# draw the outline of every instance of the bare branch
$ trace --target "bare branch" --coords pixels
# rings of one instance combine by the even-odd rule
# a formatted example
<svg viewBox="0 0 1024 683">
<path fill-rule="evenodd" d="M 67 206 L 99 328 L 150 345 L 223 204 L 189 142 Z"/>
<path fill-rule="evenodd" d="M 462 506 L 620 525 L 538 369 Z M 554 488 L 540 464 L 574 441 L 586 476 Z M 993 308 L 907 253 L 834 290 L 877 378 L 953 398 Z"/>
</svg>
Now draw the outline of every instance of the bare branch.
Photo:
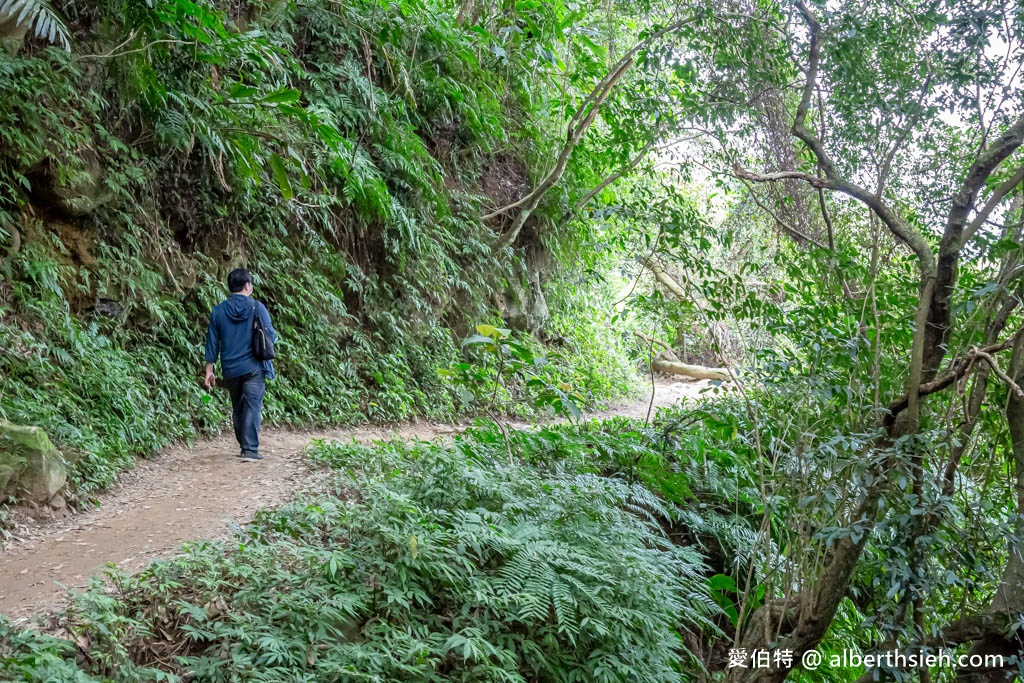
<svg viewBox="0 0 1024 683">
<path fill-rule="evenodd" d="M 1024 182 L 1024 164 L 1022 164 L 1011 177 L 1002 183 L 989 198 L 984 207 L 980 210 L 964 232 L 962 239 L 963 244 L 967 243 L 987 220 L 997 206 L 1014 188 Z"/>
<path fill-rule="evenodd" d="M 524 207 L 509 230 L 498 239 L 492 247 L 492 251 L 498 251 L 514 240 L 527 220 L 549 189 L 555 185 L 564 173 L 570 158 L 583 134 L 588 130 L 603 103 L 617 82 L 633 64 L 632 55 L 622 63 L 610 76 L 606 81 L 584 117 L 577 122 L 577 117 L 571 122 L 566 142 L 552 170 L 534 189 L 522 198 L 503 208 L 484 216 L 484 220 L 495 217 L 513 208 Z M 586 108 L 586 102 L 577 113 L 577 116 Z"/>
<path fill-rule="evenodd" d="M 483 220 L 494 218 L 512 209 L 529 203 L 548 179 L 560 177 L 559 167 L 572 151 L 579 139 L 589 126 L 596 114 L 598 109 L 616 83 L 634 63 L 635 54 L 656 37 L 651 36 L 640 42 L 612 67 L 609 71 L 594 87 L 577 109 L 567 126 L 567 142 L 556 162 L 555 167 L 541 183 L 532 191 L 518 200 L 483 216 Z M 663 35 L 665 31 L 654 34 L 658 36 Z"/>
<path fill-rule="evenodd" d="M 953 204 L 948 215 L 947 223 L 940 248 L 940 253 L 948 251 L 960 251 L 968 235 L 973 236 L 973 231 L 963 232 L 969 215 L 973 209 L 978 194 L 996 168 L 1024 143 L 1024 114 L 987 148 L 981 152 L 969 170 L 959 192 L 953 197 Z M 1007 188 L 1000 199 L 1014 187 L 1015 183 Z M 993 200 L 1003 188 L 1001 185 L 993 195 Z M 987 212 L 979 224 L 987 218 Z M 986 211 L 984 207 L 979 217 Z"/>
<path fill-rule="evenodd" d="M 81 55 L 75 58 L 75 62 L 88 59 L 101 59 L 114 58 L 136 53 L 148 51 L 152 47 L 159 44 L 186 45 L 192 46 L 199 44 L 193 41 L 185 41 L 173 39 L 163 39 L 151 41 L 141 47 L 121 52 L 116 51 L 131 41 L 136 36 L 133 30 L 129 35 L 127 39 L 107 53 L 103 54 L 95 54 Z"/>
<path fill-rule="evenodd" d="M 993 357 L 986 352 L 975 349 L 973 352 L 975 356 L 986 361 L 999 379 L 1004 382 L 1011 391 L 1019 398 L 1024 398 L 1024 390 L 1006 374 L 1002 371 Z"/>
<path fill-rule="evenodd" d="M 966 239 L 975 233 L 971 229 L 965 230 L 969 215 L 974 211 L 978 196 L 993 172 L 1024 143 L 1024 114 L 985 149 L 980 152 L 968 171 L 959 191 L 953 198 L 939 247 L 936 274 L 937 281 L 934 295 L 931 302 L 926 329 L 926 345 L 929 351 L 924 363 L 929 374 L 936 372 L 945 352 L 944 348 L 949 333 L 953 297 L 960 255 Z M 990 204 L 1004 188 L 1000 187 L 992 196 Z M 997 202 L 981 210 L 983 214 L 996 206 Z M 979 214 L 979 227 L 987 216 Z M 1007 192 L 1013 187 L 1005 187 Z"/>
<path fill-rule="evenodd" d="M 685 291 L 677 281 L 665 271 L 661 264 L 652 258 L 642 257 L 639 262 L 651 271 L 659 282 L 676 298 L 680 300 L 685 300 L 688 298 Z"/>
<path fill-rule="evenodd" d="M 607 176 L 595 187 L 577 201 L 572 208 L 564 212 L 559 223 L 559 230 L 565 229 L 575 212 L 581 209 L 603 191 L 607 187 L 635 168 L 648 155 L 650 151 L 656 148 L 657 135 L 654 140 L 647 142 L 625 166 Z M 659 149 L 663 149 L 671 146 L 676 143 L 671 143 Z"/>
<path fill-rule="evenodd" d="M 612 68 L 609 72 L 591 91 L 570 120 L 567 129 L 566 141 L 552 169 L 537 186 L 526 195 L 515 202 L 483 216 L 482 220 L 489 220 L 516 208 L 523 207 L 510 229 L 499 238 L 492 247 L 492 251 L 497 251 L 514 241 L 523 226 L 546 193 L 560 180 L 565 171 L 569 159 L 580 140 L 594 121 L 602 105 L 611 93 L 615 85 L 633 65 L 637 54 L 663 36 L 677 30 L 691 21 L 691 18 L 677 21 L 649 35 L 630 49 Z"/>
<path fill-rule="evenodd" d="M 774 182 L 789 179 L 798 179 L 806 181 L 814 187 L 829 189 L 834 189 L 833 184 L 830 180 L 800 171 L 781 171 L 765 173 L 758 173 L 744 168 L 738 165 L 734 165 L 733 170 L 734 175 L 738 178 L 760 183 L 767 182 Z"/>
<path fill-rule="evenodd" d="M 960 425 L 958 443 L 953 446 L 943 472 L 942 495 L 947 498 L 953 495 L 955 487 L 955 475 L 961 460 L 968 447 L 971 435 L 973 434 L 987 389 L 989 372 L 983 368 L 976 373 L 969 401 L 966 406 L 964 417 Z M 1005 327 L 1012 313 L 1020 303 L 1019 295 L 1010 296 L 1004 294 L 1004 301 L 988 327 L 986 338 L 995 340 Z M 931 529 L 939 517 L 933 510 L 927 516 L 921 527 L 925 530 Z"/>
<path fill-rule="evenodd" d="M 603 190 L 638 165 L 655 146 L 656 142 L 653 140 L 643 146 L 635 156 L 630 160 L 626 166 L 608 176 L 603 180 L 594 188 L 576 202 L 573 209 L 577 210 L 583 207 Z"/>
<path fill-rule="evenodd" d="M 1002 633 L 1012 621 L 1016 621 L 1016 617 L 1012 620 L 1005 614 L 984 613 L 963 617 L 951 623 L 936 636 L 924 639 L 921 644 L 926 647 L 947 647 L 973 640 L 976 640 L 990 633 Z"/>
<path fill-rule="evenodd" d="M 798 239 L 809 241 L 819 248 L 824 249 L 828 248 L 824 244 L 815 238 L 786 223 L 781 217 L 776 214 L 758 198 L 750 187 L 750 196 L 758 206 L 760 208 L 771 216 L 776 222 L 784 230 Z M 829 234 L 831 236 L 831 230 Z"/>
<path fill-rule="evenodd" d="M 828 242 L 828 246 L 831 251 L 835 249 L 834 229 L 826 204 L 823 189 L 821 188 L 817 188 L 819 203 L 823 219 L 826 225 Z"/>
<path fill-rule="evenodd" d="M 922 272 L 927 275 L 934 272 L 935 264 L 935 257 L 927 241 L 879 198 L 871 192 L 840 177 L 824 178 L 800 171 L 781 171 L 769 173 L 756 173 L 735 165 L 733 171 L 736 177 L 754 182 L 769 182 L 795 178 L 803 180 L 817 188 L 834 190 L 860 200 L 875 212 L 892 233 L 909 245 L 919 259 Z M 827 167 L 823 162 L 822 167 L 827 171 Z"/>
<path fill-rule="evenodd" d="M 950 364 L 950 370 L 941 376 L 919 386 L 918 395 L 925 396 L 942 390 L 948 387 L 965 375 L 976 360 L 983 354 L 987 355 L 999 352 L 1011 347 L 1017 335 L 1008 339 L 970 352 L 964 356 L 956 359 Z M 884 423 L 887 427 L 894 424 L 897 415 L 908 407 L 909 395 L 905 396 L 890 403 Z"/>
<path fill-rule="evenodd" d="M 818 38 L 821 26 L 813 12 L 802 2 L 797 2 L 797 8 L 808 27 L 810 35 L 810 44 L 807 74 L 803 91 L 794 122 L 793 130 L 795 134 L 798 128 L 804 128 L 811 101 L 817 82 L 817 75 L 820 63 L 820 46 Z M 834 165 L 830 159 L 822 159 L 822 164 L 825 168 L 827 175 L 831 176 L 836 175 Z"/>
<path fill-rule="evenodd" d="M 801 1 L 797 7 L 808 26 L 810 37 L 810 52 L 806 83 L 793 125 L 793 134 L 806 144 L 816 157 L 829 183 L 812 186 L 835 190 L 860 200 L 876 213 L 890 231 L 906 243 L 918 257 L 922 273 L 926 278 L 935 272 L 935 254 L 922 235 L 915 230 L 875 194 L 847 180 L 840 174 L 834 161 L 827 153 L 817 136 L 805 125 L 811 98 L 815 87 L 821 57 L 819 39 L 820 25 L 813 12 Z"/>
<path fill-rule="evenodd" d="M 633 334 L 638 338 L 647 342 L 653 345 L 658 345 L 667 350 L 674 352 L 674 350 L 668 343 L 656 338 L 634 330 Z"/>
</svg>

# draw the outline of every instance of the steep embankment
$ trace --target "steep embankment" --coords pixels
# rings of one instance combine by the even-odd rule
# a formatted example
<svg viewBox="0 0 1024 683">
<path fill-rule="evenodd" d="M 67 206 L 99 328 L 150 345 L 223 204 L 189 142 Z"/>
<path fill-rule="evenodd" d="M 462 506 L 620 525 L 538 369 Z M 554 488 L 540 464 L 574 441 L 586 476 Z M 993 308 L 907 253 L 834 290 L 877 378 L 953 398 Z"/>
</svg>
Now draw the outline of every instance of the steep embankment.
<svg viewBox="0 0 1024 683">
<path fill-rule="evenodd" d="M 70 458 L 72 496 L 87 497 L 111 483 L 134 459 L 176 440 L 214 431 L 224 422 L 224 396 L 206 396 L 197 381 L 204 325 L 231 269 L 245 264 L 256 275 L 256 294 L 270 309 L 281 337 L 278 386 L 267 401 L 268 418 L 280 424 L 324 425 L 452 416 L 463 408 L 436 373 L 459 357 L 458 343 L 477 323 L 506 321 L 538 348 L 538 338 L 560 339 L 566 362 L 549 366 L 550 378 L 601 397 L 616 394 L 628 382 L 622 342 L 599 331 L 606 315 L 598 309 L 568 320 L 570 308 L 587 309 L 602 300 L 593 290 L 554 284 L 604 266 L 594 249 L 559 267 L 536 220 L 523 227 L 514 250 L 492 250 L 508 221 L 481 219 L 489 210 L 518 200 L 531 187 L 530 167 L 544 167 L 564 135 L 563 111 L 549 104 L 577 94 L 535 63 L 543 36 L 518 29 L 525 18 L 541 28 L 559 20 L 540 5 L 477 27 L 455 15 L 459 8 L 419 3 L 336 2 L 260 3 L 101 0 L 69 15 L 71 54 L 16 36 L 13 57 L 0 50 L 0 267 L 0 420 L 43 427 Z M 564 176 L 565 184 L 594 173 L 575 159 Z M 555 203 L 549 214 L 560 217 L 566 207 Z"/>
<path fill-rule="evenodd" d="M 264 462 L 243 464 L 233 456 L 235 448 L 229 436 L 202 441 L 194 448 L 178 446 L 167 449 L 157 459 L 140 463 L 136 470 L 124 477 L 96 510 L 44 524 L 34 524 L 21 530 L 21 539 L 6 546 L 0 560 L 0 615 L 20 619 L 49 609 L 59 604 L 66 588 L 79 588 L 111 562 L 127 572 L 137 570 L 155 558 L 173 553 L 182 543 L 224 536 L 230 523 L 246 523 L 257 509 L 281 503 L 310 480 L 301 453 L 313 439 L 356 440 L 362 442 L 395 439 L 434 439 L 458 432 L 458 426 L 424 422 L 393 428 L 369 428 L 300 432 L 269 430 L 263 436 Z M 654 407 L 669 406 L 696 395 L 707 383 L 657 384 Z M 647 399 L 594 415 L 599 418 L 614 415 L 643 418 L 648 410 Z"/>
</svg>

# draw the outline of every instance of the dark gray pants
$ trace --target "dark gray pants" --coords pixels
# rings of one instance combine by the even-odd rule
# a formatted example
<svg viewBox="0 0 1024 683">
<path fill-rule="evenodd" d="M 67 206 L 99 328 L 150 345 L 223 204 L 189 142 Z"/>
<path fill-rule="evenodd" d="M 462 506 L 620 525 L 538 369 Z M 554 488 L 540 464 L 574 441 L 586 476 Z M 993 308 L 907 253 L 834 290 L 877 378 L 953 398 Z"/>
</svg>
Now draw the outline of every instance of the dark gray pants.
<svg viewBox="0 0 1024 683">
<path fill-rule="evenodd" d="M 265 392 L 265 377 L 263 371 L 259 371 L 254 375 L 246 379 L 239 378 L 227 380 L 232 406 L 232 420 L 236 438 L 243 453 L 250 452 L 255 454 L 259 452 L 259 433 L 263 400 Z"/>
</svg>

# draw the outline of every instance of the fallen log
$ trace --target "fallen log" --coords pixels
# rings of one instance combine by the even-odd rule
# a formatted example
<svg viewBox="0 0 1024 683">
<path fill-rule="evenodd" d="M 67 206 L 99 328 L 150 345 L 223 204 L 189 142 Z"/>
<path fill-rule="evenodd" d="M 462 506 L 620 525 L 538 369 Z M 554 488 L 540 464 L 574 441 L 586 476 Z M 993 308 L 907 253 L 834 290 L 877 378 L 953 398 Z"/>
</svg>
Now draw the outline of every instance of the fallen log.
<svg viewBox="0 0 1024 683">
<path fill-rule="evenodd" d="M 681 375 L 699 379 L 725 381 L 730 379 L 729 371 L 725 368 L 712 368 L 703 366 L 691 365 L 679 362 L 657 359 L 652 362 L 652 370 L 668 374 Z"/>
</svg>

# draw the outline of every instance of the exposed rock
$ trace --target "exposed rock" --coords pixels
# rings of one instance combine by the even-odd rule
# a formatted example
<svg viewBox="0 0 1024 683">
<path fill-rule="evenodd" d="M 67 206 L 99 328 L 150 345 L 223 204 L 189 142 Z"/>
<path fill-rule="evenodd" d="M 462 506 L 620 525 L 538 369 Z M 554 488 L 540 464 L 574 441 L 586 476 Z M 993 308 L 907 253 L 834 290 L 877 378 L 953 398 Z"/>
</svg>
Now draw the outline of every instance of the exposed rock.
<svg viewBox="0 0 1024 683">
<path fill-rule="evenodd" d="M 503 207 L 525 196 L 530 188 L 528 168 L 522 160 L 506 154 L 498 153 L 484 168 L 479 183 L 482 193 L 490 198 L 494 207 Z"/>
<path fill-rule="evenodd" d="M 17 17 L 5 12 L 0 14 L 0 49 L 13 56 L 19 51 L 29 28 L 29 22 L 18 22 Z"/>
<path fill-rule="evenodd" d="M 52 500 L 65 484 L 67 476 L 64 459 L 59 451 L 55 448 L 44 430 L 37 427 L 20 426 L 0 421 L 0 490 L 3 494 L 37 503 L 45 503 Z"/>
<path fill-rule="evenodd" d="M 35 201 L 46 206 L 62 216 L 72 218 L 86 216 L 94 212 L 105 202 L 109 195 L 104 185 L 104 170 L 98 154 L 91 150 L 84 150 L 81 155 L 78 163 L 64 170 L 64 174 L 58 172 L 53 161 L 48 159 L 31 171 L 28 176 L 32 186 L 31 195 Z"/>
<path fill-rule="evenodd" d="M 102 316 L 116 318 L 120 316 L 123 311 L 123 307 L 119 302 L 105 298 L 98 298 L 95 305 L 88 310 Z"/>
<path fill-rule="evenodd" d="M 504 293 L 500 294 L 495 302 L 506 325 L 513 329 L 534 334 L 541 328 L 548 319 L 549 311 L 540 281 L 539 273 L 533 271 L 527 275 L 527 285 L 511 282 Z"/>
<path fill-rule="evenodd" d="M 543 288 L 544 276 L 553 269 L 554 263 L 551 254 L 542 244 L 533 230 L 522 233 L 526 244 L 523 249 L 524 254 L 523 269 L 520 282 L 510 281 L 505 291 L 495 297 L 495 303 L 506 325 L 513 329 L 536 335 L 546 323 L 550 314 Z"/>
</svg>

